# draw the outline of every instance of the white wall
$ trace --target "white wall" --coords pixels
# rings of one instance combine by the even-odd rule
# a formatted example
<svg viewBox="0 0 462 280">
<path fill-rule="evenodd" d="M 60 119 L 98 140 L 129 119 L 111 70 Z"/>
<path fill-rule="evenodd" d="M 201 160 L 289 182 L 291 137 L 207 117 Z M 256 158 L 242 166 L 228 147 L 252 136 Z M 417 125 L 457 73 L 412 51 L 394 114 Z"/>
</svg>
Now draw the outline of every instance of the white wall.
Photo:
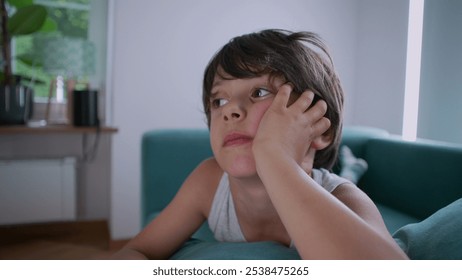
<svg viewBox="0 0 462 280">
<path fill-rule="evenodd" d="M 404 90 L 404 70 L 403 65 L 406 39 L 401 28 L 407 18 L 406 1 L 327 0 L 270 0 L 266 1 L 250 0 L 220 1 L 208 0 L 187 1 L 173 0 L 143 0 L 121 1 L 113 0 L 113 27 L 112 82 L 108 88 L 112 88 L 113 117 L 112 124 L 119 128 L 119 132 L 114 136 L 113 153 L 111 230 L 113 238 L 129 238 L 140 230 L 140 142 L 142 133 L 153 128 L 194 127 L 206 127 L 201 106 L 201 85 L 203 70 L 211 56 L 232 37 L 265 28 L 284 28 L 294 30 L 308 30 L 318 32 L 329 44 L 346 93 L 346 124 L 372 124 L 396 132 L 402 121 L 397 119 L 402 113 L 401 97 Z"/>
<path fill-rule="evenodd" d="M 358 64 L 356 79 L 356 92 L 353 107 L 353 122 L 358 125 L 365 125 L 383 128 L 394 134 L 401 134 L 404 103 L 405 75 L 406 65 L 407 37 L 408 15 L 409 1 L 395 0 L 361 0 L 359 5 L 358 40 L 357 58 Z"/>
</svg>

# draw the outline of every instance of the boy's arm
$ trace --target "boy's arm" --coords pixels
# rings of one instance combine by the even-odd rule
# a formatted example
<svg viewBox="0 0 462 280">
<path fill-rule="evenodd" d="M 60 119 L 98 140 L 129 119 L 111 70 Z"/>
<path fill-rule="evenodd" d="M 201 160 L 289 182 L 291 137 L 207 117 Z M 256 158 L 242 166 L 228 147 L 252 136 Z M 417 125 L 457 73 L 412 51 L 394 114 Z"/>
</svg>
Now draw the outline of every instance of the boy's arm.
<svg viewBox="0 0 462 280">
<path fill-rule="evenodd" d="M 209 209 L 214 193 L 213 189 L 218 184 L 220 173 L 214 160 L 207 160 L 202 163 L 189 175 L 176 195 L 169 205 L 149 224 L 123 248 L 112 257 L 116 259 L 168 259 L 201 225 L 205 220 L 206 214 Z"/>
<path fill-rule="evenodd" d="M 391 237 L 384 226 L 380 216 L 371 201 L 355 187 L 351 185 L 341 185 L 334 191 L 334 195 L 327 192 L 302 170 L 299 165 L 289 159 L 271 157 L 263 157 L 258 164 L 258 171 L 267 189 L 273 203 L 302 258 L 307 259 L 399 259 L 407 258 Z M 333 196 L 337 195 L 340 199 Z"/>
<path fill-rule="evenodd" d="M 278 213 L 302 258 L 307 259 L 389 259 L 407 258 L 393 240 L 386 229 L 376 208 L 367 196 L 354 186 L 346 185 L 339 186 L 332 195 L 316 183 L 307 173 L 307 167 L 312 168 L 304 159 L 308 150 L 308 157 L 314 158 L 315 151 L 324 146 L 327 140 L 322 136 L 330 124 L 323 116 L 327 105 L 323 102 L 319 102 L 308 111 L 312 98 L 306 91 L 292 106 L 286 107 L 290 92 L 290 88 L 281 87 L 272 104 L 261 121 L 258 133 L 254 140 L 253 149 L 258 173 L 265 186 Z"/>
</svg>

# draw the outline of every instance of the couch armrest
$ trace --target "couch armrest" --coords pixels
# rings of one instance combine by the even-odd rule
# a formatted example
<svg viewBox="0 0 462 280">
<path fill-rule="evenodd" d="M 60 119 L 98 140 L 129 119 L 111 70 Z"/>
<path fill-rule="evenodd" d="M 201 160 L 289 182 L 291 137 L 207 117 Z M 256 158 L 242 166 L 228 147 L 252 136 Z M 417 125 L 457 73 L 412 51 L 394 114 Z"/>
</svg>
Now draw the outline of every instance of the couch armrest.
<svg viewBox="0 0 462 280">
<path fill-rule="evenodd" d="M 167 206 L 177 192 L 185 179 L 200 162 L 213 155 L 209 143 L 209 134 L 207 129 L 166 129 L 149 131 L 143 134 L 141 146 L 141 220 L 143 228 L 148 223 L 152 217 L 153 213 L 159 212 Z"/>
</svg>

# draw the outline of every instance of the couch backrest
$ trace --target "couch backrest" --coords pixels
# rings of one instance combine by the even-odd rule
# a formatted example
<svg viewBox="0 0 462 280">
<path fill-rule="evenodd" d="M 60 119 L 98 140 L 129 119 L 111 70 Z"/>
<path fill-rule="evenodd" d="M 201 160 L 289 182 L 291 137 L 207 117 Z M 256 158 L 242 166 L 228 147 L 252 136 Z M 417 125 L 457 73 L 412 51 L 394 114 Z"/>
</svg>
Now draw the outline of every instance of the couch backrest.
<svg viewBox="0 0 462 280">
<path fill-rule="evenodd" d="M 341 145 L 345 145 L 349 147 L 354 155 L 359 158 L 364 158 L 366 150 L 366 143 L 372 139 L 379 138 L 385 138 L 389 137 L 389 133 L 385 130 L 377 128 L 362 126 L 348 126 L 343 128 L 342 134 Z M 337 161 L 333 168 L 333 172 L 338 174 L 341 168 L 341 164 Z"/>
<path fill-rule="evenodd" d="M 424 219 L 442 207 L 462 197 L 462 146 L 432 141 L 423 141 L 409 142 L 393 137 L 370 139 L 365 146 L 364 159 L 368 162 L 369 168 L 358 185 L 375 201 L 418 218 Z"/>
<path fill-rule="evenodd" d="M 382 129 L 370 127 L 360 126 L 348 126 L 343 128 L 342 134 L 342 138 L 341 145 L 347 145 L 351 150 L 356 157 L 364 157 L 366 150 L 366 145 L 371 139 L 382 138 L 387 138 L 391 135 L 387 131 Z"/>
</svg>

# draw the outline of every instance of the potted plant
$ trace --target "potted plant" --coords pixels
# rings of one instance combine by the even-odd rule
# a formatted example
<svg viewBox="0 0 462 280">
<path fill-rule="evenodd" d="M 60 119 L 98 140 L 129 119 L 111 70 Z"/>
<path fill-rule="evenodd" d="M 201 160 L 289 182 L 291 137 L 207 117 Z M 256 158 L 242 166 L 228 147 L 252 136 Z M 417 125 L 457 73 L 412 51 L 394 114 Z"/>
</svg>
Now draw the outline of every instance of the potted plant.
<svg viewBox="0 0 462 280">
<path fill-rule="evenodd" d="M 0 72 L 0 125 L 5 124 L 23 124 L 30 118 L 33 104 L 33 89 L 23 84 L 27 80 L 30 78 L 14 74 L 12 70 L 12 56 L 11 39 L 16 36 L 27 35 L 42 31 L 44 27 L 52 30 L 56 28 L 48 17 L 47 11 L 44 6 L 33 4 L 33 0 L 0 0 L 0 15 L 1 33 L 0 35 L 2 59 L 0 61 L 2 66 Z M 10 16 L 8 13 L 8 7 L 14 7 L 16 11 Z"/>
</svg>

